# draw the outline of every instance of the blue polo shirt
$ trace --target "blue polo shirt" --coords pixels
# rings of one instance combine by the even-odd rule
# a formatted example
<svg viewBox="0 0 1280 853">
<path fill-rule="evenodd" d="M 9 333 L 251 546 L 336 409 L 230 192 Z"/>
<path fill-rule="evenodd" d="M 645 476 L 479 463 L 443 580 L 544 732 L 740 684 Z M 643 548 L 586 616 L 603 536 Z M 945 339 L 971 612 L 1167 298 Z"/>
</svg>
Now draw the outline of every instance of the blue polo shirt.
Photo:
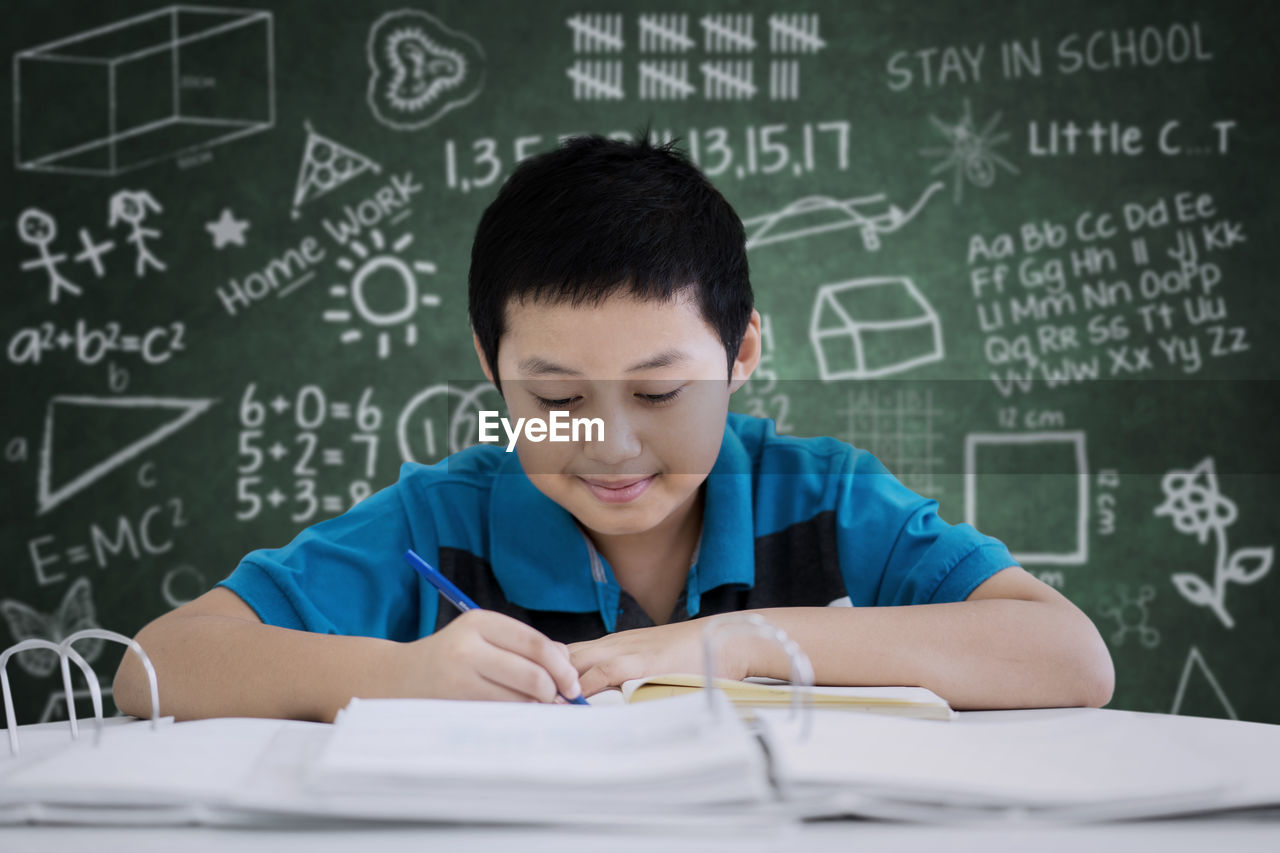
<svg viewBox="0 0 1280 853">
<path fill-rule="evenodd" d="M 654 623 L 617 582 L 607 561 L 592 545 L 570 513 L 540 492 L 522 472 L 517 454 L 495 445 L 478 445 L 430 466 L 406 462 L 397 481 L 337 517 L 307 528 L 285 547 L 251 552 L 221 584 L 238 594 L 265 623 L 314 632 L 411 640 L 436 632 L 458 614 L 401 557 L 412 547 L 484 607 L 524 620 L 555 640 L 568 643 Z M 965 524 L 949 524 L 936 515 L 937 503 L 905 488 L 872 454 L 835 439 L 778 436 L 771 420 L 730 413 L 718 458 L 706 481 L 702 534 L 671 621 L 759 607 L 827 605 L 846 596 L 854 606 L 903 605 L 961 600 L 993 573 L 1016 564 L 1005 545 Z"/>
</svg>

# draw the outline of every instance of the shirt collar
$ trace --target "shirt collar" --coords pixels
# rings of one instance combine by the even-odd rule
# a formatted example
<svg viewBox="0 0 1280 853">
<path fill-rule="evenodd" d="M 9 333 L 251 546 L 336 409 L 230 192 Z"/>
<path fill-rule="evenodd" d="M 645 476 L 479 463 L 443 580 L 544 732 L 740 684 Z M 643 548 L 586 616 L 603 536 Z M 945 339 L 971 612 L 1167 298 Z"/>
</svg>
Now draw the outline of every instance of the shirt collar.
<svg viewBox="0 0 1280 853">
<path fill-rule="evenodd" d="M 492 569 L 508 601 L 531 610 L 574 612 L 599 611 L 609 632 L 614 628 L 620 590 L 606 561 L 596 553 L 571 514 L 540 491 L 524 473 L 516 453 L 510 453 L 498 471 L 490 494 L 488 528 Z M 704 516 L 700 541 L 685 592 L 690 616 L 698 614 L 701 594 L 726 583 L 748 588 L 754 584 L 754 546 L 750 458 L 737 434 L 727 426 L 718 457 L 705 482 Z"/>
</svg>

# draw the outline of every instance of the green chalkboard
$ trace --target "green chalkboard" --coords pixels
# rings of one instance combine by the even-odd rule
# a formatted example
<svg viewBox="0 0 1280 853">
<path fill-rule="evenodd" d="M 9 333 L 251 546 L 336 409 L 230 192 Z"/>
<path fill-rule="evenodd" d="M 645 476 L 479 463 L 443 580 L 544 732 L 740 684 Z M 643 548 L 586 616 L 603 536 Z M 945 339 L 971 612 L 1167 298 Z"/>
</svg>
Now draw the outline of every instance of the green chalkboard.
<svg viewBox="0 0 1280 853">
<path fill-rule="evenodd" d="M 782 432 L 835 435 L 874 452 L 911 487 L 940 501 L 942 515 L 1004 538 L 1024 564 L 1096 620 L 1118 666 L 1114 707 L 1278 722 L 1280 572 L 1273 567 L 1280 493 L 1275 348 L 1279 134 L 1274 99 L 1280 6 L 1199 2 L 697 2 L 693 3 L 263 2 L 214 8 L 135 2 L 24 2 L 10 10 L 2 33 L 12 134 L 0 197 L 3 375 L 0 644 L 98 625 L 126 633 L 211 587 L 251 548 L 274 545 L 394 480 L 402 460 L 434 461 L 474 440 L 474 411 L 498 402 L 474 361 L 464 307 L 470 240 L 479 215 L 517 161 L 581 132 L 677 137 L 745 219 L 755 296 L 766 323 L 766 361 L 734 406 L 774 418 Z M 23 722 L 65 714 L 51 655 L 30 654 L 8 664 Z M 119 651 L 85 648 L 108 687 Z"/>
</svg>

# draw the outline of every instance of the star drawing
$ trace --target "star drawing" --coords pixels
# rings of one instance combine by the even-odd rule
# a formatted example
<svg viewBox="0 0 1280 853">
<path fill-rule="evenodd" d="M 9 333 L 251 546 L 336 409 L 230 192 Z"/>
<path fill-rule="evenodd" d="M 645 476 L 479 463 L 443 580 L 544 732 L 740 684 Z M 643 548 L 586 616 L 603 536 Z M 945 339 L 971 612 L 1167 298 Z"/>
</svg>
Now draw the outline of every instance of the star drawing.
<svg viewBox="0 0 1280 853">
<path fill-rule="evenodd" d="M 244 232 L 249 229 L 250 223 L 245 220 L 237 220 L 229 208 L 223 208 L 219 219 L 213 222 L 206 223 L 205 228 L 212 236 L 214 248 L 221 249 L 230 244 L 245 246 Z"/>
</svg>

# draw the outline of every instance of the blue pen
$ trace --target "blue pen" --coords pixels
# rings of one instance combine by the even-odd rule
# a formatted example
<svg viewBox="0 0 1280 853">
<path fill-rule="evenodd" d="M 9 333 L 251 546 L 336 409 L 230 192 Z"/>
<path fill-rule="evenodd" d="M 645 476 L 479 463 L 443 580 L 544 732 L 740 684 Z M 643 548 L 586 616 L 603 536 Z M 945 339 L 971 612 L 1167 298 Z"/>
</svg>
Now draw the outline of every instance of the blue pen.
<svg viewBox="0 0 1280 853">
<path fill-rule="evenodd" d="M 477 604 L 473 601 L 454 584 L 410 548 L 404 555 L 405 559 L 430 583 L 438 590 L 441 595 L 462 612 L 480 609 Z M 588 705 L 587 700 L 581 696 L 574 699 L 570 699 L 561 695 L 569 703 L 579 705 Z"/>
</svg>

